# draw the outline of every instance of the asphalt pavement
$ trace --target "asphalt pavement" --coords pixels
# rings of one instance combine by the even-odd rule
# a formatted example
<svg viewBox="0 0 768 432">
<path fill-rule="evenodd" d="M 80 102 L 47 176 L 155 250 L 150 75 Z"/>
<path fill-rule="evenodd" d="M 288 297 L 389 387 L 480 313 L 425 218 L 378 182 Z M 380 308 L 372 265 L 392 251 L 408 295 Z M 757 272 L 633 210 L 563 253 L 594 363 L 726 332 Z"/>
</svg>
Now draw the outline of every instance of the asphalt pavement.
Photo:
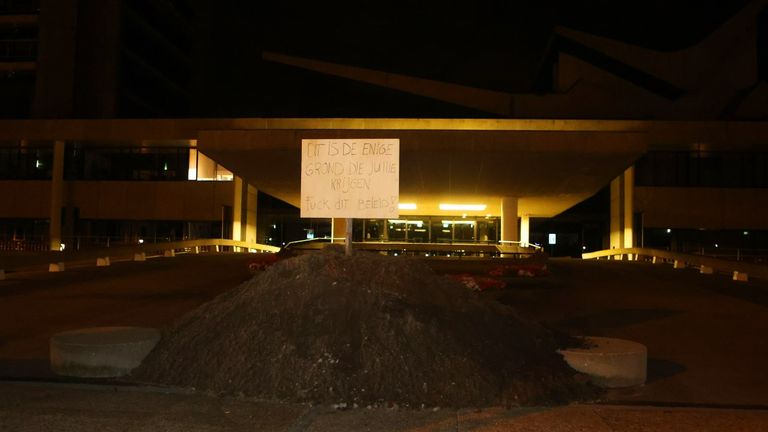
<svg viewBox="0 0 768 432">
<path fill-rule="evenodd" d="M 249 278 L 247 254 L 202 254 L 117 263 L 109 267 L 81 267 L 54 274 L 38 271 L 11 273 L 0 284 L 0 431 L 62 430 L 189 430 L 193 431 L 264 430 L 309 431 L 358 430 L 400 430 L 423 431 L 458 430 L 652 431 L 735 430 L 753 431 L 768 430 L 768 375 L 764 366 L 768 351 L 768 284 L 762 281 L 736 282 L 723 275 L 701 275 L 695 270 L 647 263 L 568 260 L 550 260 L 550 276 L 539 278 L 510 278 L 508 289 L 481 294 L 513 306 L 533 319 L 572 334 L 617 337 L 643 343 L 649 348 L 648 383 L 641 387 L 609 391 L 595 404 L 513 409 L 453 410 L 445 408 L 416 411 L 382 407 L 336 410 L 331 407 L 219 397 L 180 390 L 117 385 L 98 381 L 89 383 L 53 376 L 47 367 L 48 338 L 56 332 L 84 327 L 122 325 L 160 327 Z"/>
</svg>

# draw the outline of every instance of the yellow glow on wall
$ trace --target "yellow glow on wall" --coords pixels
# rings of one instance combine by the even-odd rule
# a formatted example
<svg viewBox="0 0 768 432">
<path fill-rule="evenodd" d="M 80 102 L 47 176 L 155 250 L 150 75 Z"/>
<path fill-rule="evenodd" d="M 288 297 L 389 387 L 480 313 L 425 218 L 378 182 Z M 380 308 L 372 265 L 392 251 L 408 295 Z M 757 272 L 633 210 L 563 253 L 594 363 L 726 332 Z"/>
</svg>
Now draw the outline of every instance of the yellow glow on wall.
<svg viewBox="0 0 768 432">
<path fill-rule="evenodd" d="M 414 203 L 400 203 L 399 202 L 398 207 L 400 210 L 415 210 L 417 209 L 417 205 Z"/>
<path fill-rule="evenodd" d="M 451 211 L 484 211 L 488 205 L 482 204 L 448 204 L 441 203 L 439 206 L 440 210 Z"/>
<path fill-rule="evenodd" d="M 444 227 L 450 224 L 461 224 L 474 225 L 475 223 L 475 221 L 456 221 L 444 220 L 442 221 L 441 221 Z"/>
</svg>

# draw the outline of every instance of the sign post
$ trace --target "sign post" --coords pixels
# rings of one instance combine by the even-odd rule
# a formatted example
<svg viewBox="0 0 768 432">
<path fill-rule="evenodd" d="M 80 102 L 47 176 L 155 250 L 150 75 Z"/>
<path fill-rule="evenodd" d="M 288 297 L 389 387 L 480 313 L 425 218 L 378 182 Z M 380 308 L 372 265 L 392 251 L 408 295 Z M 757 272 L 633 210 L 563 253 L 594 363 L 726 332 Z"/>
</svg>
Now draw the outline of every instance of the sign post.
<svg viewBox="0 0 768 432">
<path fill-rule="evenodd" d="M 399 216 L 399 139 L 370 138 L 372 139 L 302 139 L 301 204 L 301 217 L 338 218 L 346 218 L 346 254 L 351 254 L 353 218 L 395 218 Z"/>
</svg>

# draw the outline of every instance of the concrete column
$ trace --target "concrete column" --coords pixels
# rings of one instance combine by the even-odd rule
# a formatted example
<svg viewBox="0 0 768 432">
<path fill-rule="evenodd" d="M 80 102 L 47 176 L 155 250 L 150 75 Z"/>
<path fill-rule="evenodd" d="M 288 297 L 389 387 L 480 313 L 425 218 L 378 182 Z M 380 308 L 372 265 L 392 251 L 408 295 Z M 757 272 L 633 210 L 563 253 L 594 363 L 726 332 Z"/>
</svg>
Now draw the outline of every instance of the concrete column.
<svg viewBox="0 0 768 432">
<path fill-rule="evenodd" d="M 332 226 L 331 230 L 333 238 L 346 238 L 347 232 L 347 226 L 346 219 L 342 218 L 332 218 L 331 222 Z M 342 239 L 335 242 L 343 243 Z"/>
<path fill-rule="evenodd" d="M 242 178 L 235 176 L 234 179 L 233 191 L 232 218 L 232 240 L 241 241 L 244 233 L 243 226 L 243 194 L 244 190 Z"/>
<path fill-rule="evenodd" d="M 610 199 L 610 249 L 634 247 L 633 218 L 634 210 L 633 206 L 634 184 L 634 168 L 630 167 L 621 175 L 612 181 L 610 187 L 611 198 Z"/>
<path fill-rule="evenodd" d="M 257 208 L 258 190 L 254 187 L 248 184 L 247 189 L 246 221 L 245 241 L 255 243 L 257 242 Z"/>
<path fill-rule="evenodd" d="M 61 217 L 63 197 L 63 185 L 64 157 L 65 141 L 55 141 L 53 147 L 53 164 L 51 186 L 51 198 L 49 218 L 49 247 L 51 251 L 59 251 L 61 247 Z"/>
<path fill-rule="evenodd" d="M 530 215 L 522 215 L 521 219 L 520 228 L 520 238 L 521 246 L 526 246 L 530 244 Z"/>
<path fill-rule="evenodd" d="M 623 239 L 622 234 L 622 228 L 623 222 L 622 211 L 623 207 L 622 205 L 623 187 L 622 189 L 623 176 L 620 176 L 611 181 L 610 188 L 610 249 L 617 249 L 621 248 Z"/>
<path fill-rule="evenodd" d="M 517 198 L 511 197 L 506 197 L 501 199 L 501 241 L 515 241 L 519 240 L 518 235 L 517 215 L 518 211 L 518 202 Z"/>
<path fill-rule="evenodd" d="M 630 167 L 623 173 L 623 248 L 630 248 L 634 247 L 634 235 L 633 231 L 634 223 L 634 209 L 633 205 L 634 195 L 634 167 Z"/>
</svg>

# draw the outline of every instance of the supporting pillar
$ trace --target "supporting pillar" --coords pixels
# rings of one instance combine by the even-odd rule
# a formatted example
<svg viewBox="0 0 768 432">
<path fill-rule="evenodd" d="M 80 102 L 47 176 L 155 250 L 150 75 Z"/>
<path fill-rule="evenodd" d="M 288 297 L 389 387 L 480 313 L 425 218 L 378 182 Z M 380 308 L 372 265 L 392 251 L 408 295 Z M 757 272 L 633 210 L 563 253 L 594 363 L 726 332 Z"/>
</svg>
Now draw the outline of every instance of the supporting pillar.
<svg viewBox="0 0 768 432">
<path fill-rule="evenodd" d="M 243 179 L 239 177 L 235 176 L 234 180 L 232 198 L 232 240 L 239 241 L 243 241 L 243 237 L 245 234 L 245 229 L 244 225 L 246 220 L 243 214 L 248 204 L 246 196 L 247 186 L 243 187 Z M 240 247 L 234 247 L 235 252 L 239 251 Z"/>
<path fill-rule="evenodd" d="M 623 248 L 634 248 L 634 235 L 633 231 L 634 223 L 634 208 L 633 204 L 634 196 L 634 167 L 630 167 L 623 173 Z M 628 255 L 628 260 L 632 261 L 633 259 L 632 253 Z"/>
<path fill-rule="evenodd" d="M 610 185 L 610 249 L 630 248 L 633 247 L 634 240 L 633 225 L 633 212 L 634 168 L 630 167 L 621 175 L 612 181 Z"/>
<path fill-rule="evenodd" d="M 511 197 L 506 197 L 501 199 L 501 241 L 518 241 L 518 223 L 517 225 L 518 202 L 517 198 Z"/>
<path fill-rule="evenodd" d="M 247 191 L 246 219 L 245 217 L 246 225 L 244 240 L 251 243 L 257 243 L 257 208 L 258 190 L 254 187 L 248 184 Z"/>
<path fill-rule="evenodd" d="M 332 230 L 331 228 L 332 238 L 337 239 L 346 238 L 347 232 L 347 219 L 341 218 L 332 218 L 331 220 Z M 343 243 L 343 240 L 334 240 L 334 242 Z"/>
<path fill-rule="evenodd" d="M 529 246 L 530 242 L 530 215 L 522 215 L 521 219 L 520 228 L 520 240 L 521 246 L 525 247 Z"/>
<path fill-rule="evenodd" d="M 242 237 L 244 233 L 243 226 L 243 203 L 244 187 L 242 178 L 235 176 L 234 179 L 233 189 L 232 220 L 232 240 L 238 241 L 242 241 Z"/>
<path fill-rule="evenodd" d="M 53 147 L 53 161 L 51 187 L 51 197 L 49 219 L 49 251 L 59 251 L 61 248 L 61 234 L 62 228 L 61 223 L 61 219 L 63 196 L 63 188 L 64 157 L 65 141 L 55 141 Z"/>
</svg>

